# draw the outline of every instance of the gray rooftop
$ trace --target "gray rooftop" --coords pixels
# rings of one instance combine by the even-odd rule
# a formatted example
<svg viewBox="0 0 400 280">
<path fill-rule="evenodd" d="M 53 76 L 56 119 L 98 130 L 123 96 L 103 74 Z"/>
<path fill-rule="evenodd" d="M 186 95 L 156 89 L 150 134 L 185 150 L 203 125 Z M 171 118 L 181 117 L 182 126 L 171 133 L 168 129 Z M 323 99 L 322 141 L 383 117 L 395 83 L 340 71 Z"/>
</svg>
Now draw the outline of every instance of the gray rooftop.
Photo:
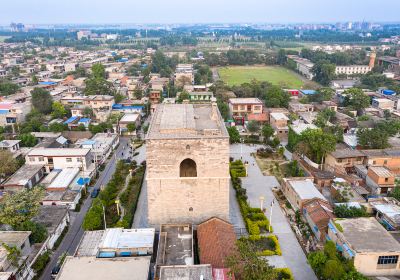
<svg viewBox="0 0 400 280">
<path fill-rule="evenodd" d="M 350 245 L 352 249 L 359 253 L 366 252 L 400 252 L 400 245 L 380 223 L 373 217 L 369 218 L 362 218 L 346 219 L 340 220 L 338 219 L 334 221 L 341 225 L 343 229 L 343 235 Z"/>
<path fill-rule="evenodd" d="M 211 265 L 207 264 L 203 265 L 180 266 L 170 266 L 162 267 L 160 273 L 160 280 L 177 280 L 175 279 L 184 280 L 200 279 L 207 280 L 213 280 L 212 274 L 212 270 Z"/>
<path fill-rule="evenodd" d="M 161 225 L 158 249 L 157 256 L 157 266 L 183 265 L 193 265 L 193 235 L 192 226 L 188 224 L 183 224 L 181 225 Z"/>
<path fill-rule="evenodd" d="M 229 137 L 226 129 L 216 105 L 208 104 L 158 104 L 150 125 L 149 131 L 147 135 L 147 139 L 168 139 L 191 138 L 212 138 Z"/>
<path fill-rule="evenodd" d="M 25 164 L 19 169 L 5 182 L 1 185 L 8 186 L 25 186 L 31 178 L 33 178 L 44 166 L 44 164 L 38 165 L 29 165 Z"/>
<path fill-rule="evenodd" d="M 20 246 L 28 239 L 31 233 L 30 231 L 0 231 L 0 244 L 4 243 L 8 245 L 17 246 L 19 247 Z"/>
<path fill-rule="evenodd" d="M 80 257 L 67 257 L 56 279 L 61 280 L 83 280 L 92 279 L 101 280 L 103 279 L 124 280 L 128 279 L 133 280 L 144 280 L 148 279 L 150 261 L 150 257 L 111 258 Z"/>
<path fill-rule="evenodd" d="M 43 204 L 40 208 L 39 213 L 36 217 L 33 218 L 33 220 L 42 225 L 45 226 L 49 234 L 50 234 L 54 233 L 59 225 L 63 220 L 68 213 L 68 207 L 66 206 L 58 206 L 54 205 L 48 206 L 43 206 Z"/>
</svg>

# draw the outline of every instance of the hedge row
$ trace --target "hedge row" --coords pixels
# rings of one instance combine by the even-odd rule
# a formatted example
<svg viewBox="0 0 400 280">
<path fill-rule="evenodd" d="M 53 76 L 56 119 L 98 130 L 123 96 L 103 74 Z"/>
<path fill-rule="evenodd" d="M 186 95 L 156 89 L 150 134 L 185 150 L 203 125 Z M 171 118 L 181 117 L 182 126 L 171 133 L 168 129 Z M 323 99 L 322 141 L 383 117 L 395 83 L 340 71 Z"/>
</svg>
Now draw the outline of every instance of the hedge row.
<svg viewBox="0 0 400 280">
<path fill-rule="evenodd" d="M 242 177 L 246 175 L 244 164 L 239 160 L 230 163 L 230 171 L 232 183 L 234 188 L 236 192 L 236 196 L 240 209 L 241 213 L 246 225 L 246 229 L 247 229 L 250 235 L 259 235 L 262 229 L 269 232 L 269 221 L 266 217 L 262 210 L 258 208 L 251 208 L 247 202 L 247 198 L 246 190 L 242 186 L 240 177 Z M 271 233 L 273 230 L 271 226 Z"/>
</svg>

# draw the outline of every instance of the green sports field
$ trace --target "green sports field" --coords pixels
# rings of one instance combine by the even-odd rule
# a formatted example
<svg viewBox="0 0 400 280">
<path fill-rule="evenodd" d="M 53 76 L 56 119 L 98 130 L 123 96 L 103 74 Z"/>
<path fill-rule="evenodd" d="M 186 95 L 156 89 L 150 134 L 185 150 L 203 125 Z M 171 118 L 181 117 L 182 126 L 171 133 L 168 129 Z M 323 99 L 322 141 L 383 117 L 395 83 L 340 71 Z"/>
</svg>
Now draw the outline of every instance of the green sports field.
<svg viewBox="0 0 400 280">
<path fill-rule="evenodd" d="M 267 81 L 273 84 L 287 87 L 292 88 L 298 88 L 302 87 L 304 83 L 300 76 L 292 71 L 280 66 L 236 66 L 234 67 L 222 67 L 218 69 L 219 74 L 221 79 L 229 85 L 239 85 L 246 82 L 249 82 L 254 79 L 261 81 Z"/>
</svg>

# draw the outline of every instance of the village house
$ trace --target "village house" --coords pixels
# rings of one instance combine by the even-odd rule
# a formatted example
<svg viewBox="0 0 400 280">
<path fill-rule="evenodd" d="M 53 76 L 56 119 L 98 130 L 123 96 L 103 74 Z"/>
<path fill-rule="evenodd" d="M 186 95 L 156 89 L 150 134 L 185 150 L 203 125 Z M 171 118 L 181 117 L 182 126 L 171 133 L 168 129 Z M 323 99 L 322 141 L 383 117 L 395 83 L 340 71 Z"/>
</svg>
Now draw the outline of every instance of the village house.
<svg viewBox="0 0 400 280">
<path fill-rule="evenodd" d="M 90 149 L 66 148 L 34 148 L 25 156 L 26 164 L 31 165 L 45 165 L 46 173 L 49 173 L 52 169 L 78 168 L 83 171 L 89 176 L 94 169 L 94 167 L 92 163 L 93 157 L 92 153 Z"/>
<path fill-rule="evenodd" d="M 19 191 L 26 188 L 30 189 L 36 185 L 43 178 L 45 170 L 44 164 L 33 165 L 29 165 L 25 164 L 20 168 L 11 176 L 5 181 L 0 184 L 0 188 L 6 191 Z"/>
<path fill-rule="evenodd" d="M 229 107 L 230 114 L 236 122 L 241 124 L 243 125 L 245 120 L 247 120 L 248 116 L 251 115 L 260 115 L 265 114 L 265 118 L 266 117 L 266 113 L 264 112 L 263 105 L 262 101 L 257 98 L 230 98 L 228 103 Z"/>
<path fill-rule="evenodd" d="M 333 210 L 330 204 L 325 200 L 318 198 L 314 198 L 307 201 L 303 204 L 303 208 L 302 212 L 304 217 L 309 225 L 313 233 L 317 239 L 322 242 L 325 242 L 325 238 L 328 232 L 328 226 L 330 219 L 334 218 Z"/>
<path fill-rule="evenodd" d="M 395 185 L 395 175 L 387 168 L 383 166 L 370 166 L 367 173 L 366 180 L 366 185 L 370 188 L 372 193 L 375 194 L 385 194 L 389 193 L 394 189 Z"/>
<path fill-rule="evenodd" d="M 325 158 L 325 168 L 329 170 L 336 171 L 343 173 L 354 172 L 354 166 L 359 164 L 363 164 L 366 157 L 362 152 L 358 150 L 348 149 L 336 149 L 336 150 L 327 154 Z"/>
<path fill-rule="evenodd" d="M 326 201 L 325 197 L 321 194 L 315 186 L 312 178 L 302 177 L 294 177 L 292 178 L 283 178 L 283 183 L 281 187 L 283 193 L 289 202 L 295 210 L 302 210 L 304 203 L 312 199 L 317 198 L 322 199 L 320 200 Z"/>
<path fill-rule="evenodd" d="M 42 205 L 39 210 L 39 214 L 33 218 L 33 222 L 34 221 L 44 226 L 47 230 L 48 236 L 45 242 L 46 248 L 50 250 L 53 249 L 56 242 L 62 234 L 68 225 L 70 221 L 70 215 L 68 209 L 68 207 L 64 206 L 58 206 L 54 205 L 48 206 L 44 206 Z"/>
<path fill-rule="evenodd" d="M 357 271 L 361 273 L 365 276 L 389 276 L 400 275 L 399 259 L 400 253 L 400 245 L 396 239 L 388 232 L 385 229 L 373 216 L 369 218 L 363 218 L 341 219 L 332 220 L 329 224 L 328 235 L 327 240 L 331 240 L 335 243 L 337 248 L 343 256 L 349 259 L 353 259 L 354 265 Z"/>
<path fill-rule="evenodd" d="M 282 140 L 283 139 L 287 139 L 289 130 L 288 125 L 289 118 L 283 113 L 278 112 L 276 113 L 274 112 L 269 114 L 270 120 L 270 124 L 277 134 L 278 138 Z"/>
<path fill-rule="evenodd" d="M 400 202 L 392 197 L 380 197 L 376 198 L 372 197 L 368 199 L 368 204 L 372 209 L 376 219 L 390 231 L 396 231 L 400 230 Z"/>
</svg>

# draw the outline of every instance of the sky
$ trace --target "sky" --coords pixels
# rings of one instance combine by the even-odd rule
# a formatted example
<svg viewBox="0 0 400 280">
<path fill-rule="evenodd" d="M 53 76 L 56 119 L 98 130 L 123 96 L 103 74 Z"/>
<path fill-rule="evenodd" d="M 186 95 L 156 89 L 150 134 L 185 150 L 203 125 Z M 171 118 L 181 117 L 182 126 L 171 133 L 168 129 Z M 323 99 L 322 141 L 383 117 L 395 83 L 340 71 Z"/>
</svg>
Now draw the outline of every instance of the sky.
<svg viewBox="0 0 400 280">
<path fill-rule="evenodd" d="M 353 21 L 392 22 L 400 22 L 400 0 L 281 0 L 151 0 L 0 0 L 0 24 L 8 24 L 12 22 L 21 22 L 26 24 L 79 23 L 95 24 L 108 23 L 243 23 L 247 22 L 258 23 L 334 22 Z"/>
</svg>

